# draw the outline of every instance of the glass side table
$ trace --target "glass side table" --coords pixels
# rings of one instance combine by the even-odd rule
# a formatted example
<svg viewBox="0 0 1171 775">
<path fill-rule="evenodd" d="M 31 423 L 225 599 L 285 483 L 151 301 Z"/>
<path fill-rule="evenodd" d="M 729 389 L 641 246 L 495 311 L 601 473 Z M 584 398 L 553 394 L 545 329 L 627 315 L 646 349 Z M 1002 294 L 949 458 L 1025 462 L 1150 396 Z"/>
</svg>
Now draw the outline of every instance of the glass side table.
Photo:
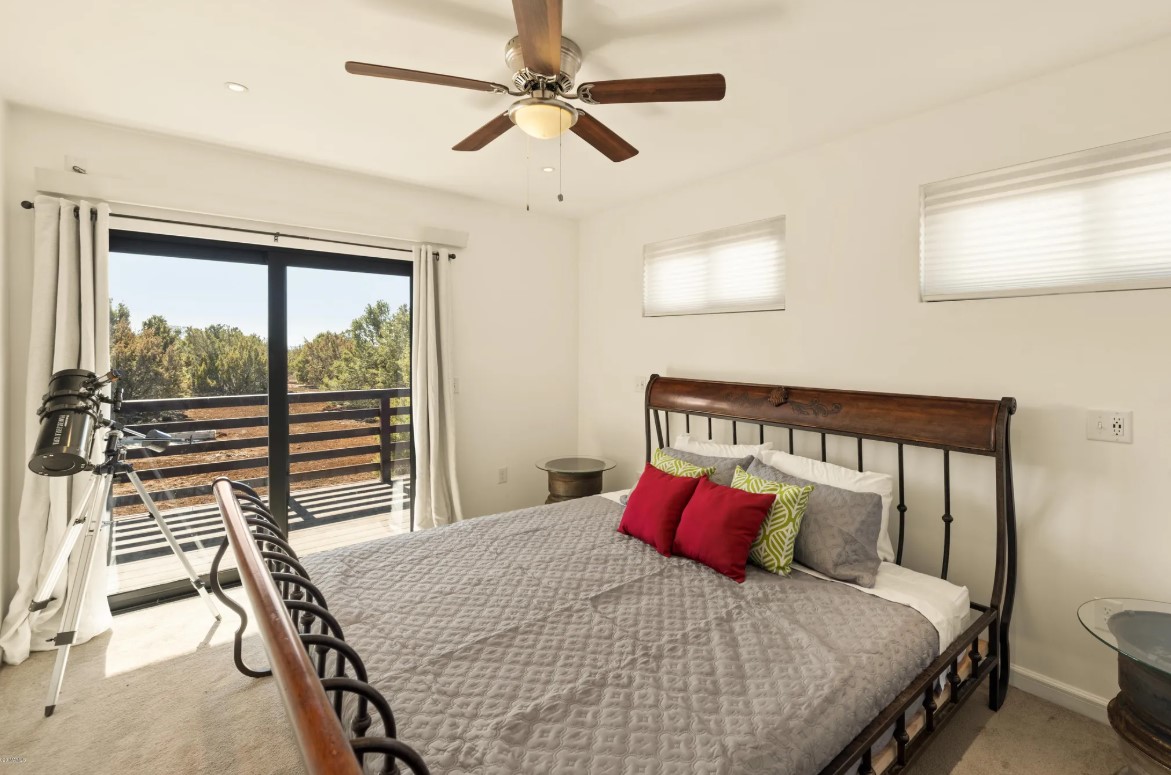
<svg viewBox="0 0 1171 775">
<path fill-rule="evenodd" d="M 545 504 L 555 503 L 602 493 L 603 477 L 604 471 L 612 469 L 616 463 L 607 459 L 590 456 L 556 456 L 539 461 L 535 466 L 548 473 L 549 495 Z"/>
<path fill-rule="evenodd" d="M 1147 775 L 1171 775 L 1171 603 L 1126 598 L 1103 598 L 1086 602 L 1078 610 L 1078 617 L 1084 627 L 1099 640 L 1118 653 L 1119 694 L 1108 704 L 1108 714 L 1111 725 L 1119 735 L 1127 764 L 1120 772 Z"/>
</svg>

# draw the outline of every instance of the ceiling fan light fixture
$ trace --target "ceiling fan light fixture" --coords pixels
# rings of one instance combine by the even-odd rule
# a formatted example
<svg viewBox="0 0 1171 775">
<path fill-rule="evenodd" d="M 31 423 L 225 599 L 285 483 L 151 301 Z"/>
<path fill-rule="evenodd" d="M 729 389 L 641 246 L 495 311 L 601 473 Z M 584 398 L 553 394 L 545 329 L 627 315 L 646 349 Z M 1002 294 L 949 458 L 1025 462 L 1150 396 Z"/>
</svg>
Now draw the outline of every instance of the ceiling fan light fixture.
<svg viewBox="0 0 1171 775">
<path fill-rule="evenodd" d="M 557 99 L 534 98 L 525 98 L 516 102 L 510 107 L 508 114 L 513 123 L 532 138 L 544 140 L 554 139 L 573 127 L 578 118 L 578 111 L 570 105 Z"/>
</svg>

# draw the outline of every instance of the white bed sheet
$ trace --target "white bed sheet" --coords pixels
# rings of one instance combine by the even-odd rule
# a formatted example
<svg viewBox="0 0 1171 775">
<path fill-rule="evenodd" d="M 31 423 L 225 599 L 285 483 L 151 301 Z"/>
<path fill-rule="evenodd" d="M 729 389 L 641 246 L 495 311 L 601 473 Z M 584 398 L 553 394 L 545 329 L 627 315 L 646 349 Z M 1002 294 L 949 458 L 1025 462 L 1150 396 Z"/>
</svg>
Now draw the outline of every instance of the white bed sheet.
<svg viewBox="0 0 1171 775">
<path fill-rule="evenodd" d="M 913 608 L 926 618 L 939 633 L 940 652 L 953 643 L 966 627 L 971 615 L 969 590 L 964 586 L 959 586 L 942 579 L 908 569 L 893 563 L 883 562 L 879 569 L 874 588 L 868 588 L 832 579 L 822 574 L 795 563 L 794 569 L 818 578 L 852 587 L 864 593 Z M 601 494 L 602 497 L 618 502 L 632 491 L 628 489 Z"/>
</svg>

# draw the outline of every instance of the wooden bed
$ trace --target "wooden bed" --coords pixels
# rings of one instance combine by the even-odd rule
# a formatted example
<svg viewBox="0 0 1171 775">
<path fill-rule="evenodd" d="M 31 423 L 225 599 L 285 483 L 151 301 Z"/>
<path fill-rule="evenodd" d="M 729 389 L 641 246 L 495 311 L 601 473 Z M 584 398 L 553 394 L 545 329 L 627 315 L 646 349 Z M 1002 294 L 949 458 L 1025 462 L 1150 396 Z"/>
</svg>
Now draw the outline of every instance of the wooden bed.
<svg viewBox="0 0 1171 775">
<path fill-rule="evenodd" d="M 1008 632 L 1016 579 L 1016 538 L 1009 428 L 1016 405 L 1014 399 L 981 400 L 678 379 L 651 375 L 644 398 L 646 453 L 669 444 L 673 420 L 677 429 L 711 437 L 727 423 L 733 441 L 765 441 L 765 428 L 780 428 L 791 452 L 807 433 L 820 441 L 821 460 L 828 458 L 828 436 L 856 439 L 857 468 L 863 471 L 865 450 L 875 444 L 893 445 L 896 459 L 897 562 L 902 563 L 907 516 L 904 447 L 938 449 L 943 485 L 943 544 L 939 577 L 947 578 L 951 555 L 951 454 L 990 458 L 995 472 L 994 500 L 996 528 L 992 591 L 987 603 L 974 603 L 969 626 L 822 770 L 821 775 L 897 773 L 910 763 L 986 680 L 989 708 L 999 709 L 1007 692 L 1009 671 Z M 393 713 L 385 698 L 368 684 L 360 655 L 344 641 L 327 605 L 264 504 L 248 487 L 220 478 L 213 488 L 228 532 L 212 566 L 211 587 L 220 599 L 242 617 L 233 653 L 238 670 L 254 678 L 271 674 L 276 680 L 309 773 L 360 773 L 359 759 L 383 754 L 383 772 L 396 766 L 421 774 L 429 770 L 408 743 L 396 740 Z M 218 567 L 230 545 L 271 664 L 271 671 L 250 668 L 243 662 L 241 640 L 246 621 L 244 611 L 222 592 L 217 579 Z M 346 731 L 339 720 L 344 694 L 357 696 L 358 720 Z M 386 737 L 365 737 L 372 711 L 381 715 Z"/>
</svg>

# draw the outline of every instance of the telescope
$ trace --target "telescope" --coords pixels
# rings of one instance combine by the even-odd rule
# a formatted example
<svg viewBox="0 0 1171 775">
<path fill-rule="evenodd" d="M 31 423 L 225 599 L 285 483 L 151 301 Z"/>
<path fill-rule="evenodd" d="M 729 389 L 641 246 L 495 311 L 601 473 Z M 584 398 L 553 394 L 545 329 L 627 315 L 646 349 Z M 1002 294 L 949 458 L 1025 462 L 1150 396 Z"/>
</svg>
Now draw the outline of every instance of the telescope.
<svg viewBox="0 0 1171 775">
<path fill-rule="evenodd" d="M 28 467 L 35 473 L 49 477 L 68 476 L 97 468 L 91 462 L 92 450 L 98 429 L 103 426 L 117 426 L 124 436 L 119 442 L 121 446 L 143 448 L 155 453 L 162 453 L 169 445 L 191 443 L 186 439 L 177 439 L 162 431 L 153 429 L 145 434 L 137 433 L 102 417 L 102 404 L 110 404 L 114 412 L 120 411 L 122 404 L 122 387 L 116 383 L 123 376 L 115 369 L 103 376 L 81 369 L 68 369 L 53 373 L 48 391 L 42 398 L 42 404 L 37 411 L 41 424 Z M 113 385 L 111 398 L 106 398 L 100 391 L 107 385 Z"/>
<path fill-rule="evenodd" d="M 65 369 L 53 374 L 37 414 L 40 419 L 40 427 L 32 455 L 28 464 L 32 472 L 46 476 L 69 476 L 94 468 L 90 461 L 94 441 L 98 427 L 108 422 L 102 417 L 102 403 L 110 403 L 116 412 L 121 406 L 121 387 L 116 385 L 112 390 L 114 396 L 108 399 L 99 392 L 107 385 L 116 383 L 121 374 L 115 370 L 101 377 L 92 372 L 81 369 Z"/>
<path fill-rule="evenodd" d="M 115 413 L 122 408 L 121 373 L 115 370 L 101 376 L 85 369 L 68 369 L 54 372 L 38 412 L 40 427 L 28 465 L 32 472 L 49 477 L 69 476 L 85 472 L 93 473 L 62 538 L 47 573 L 29 605 L 28 616 L 44 610 L 53 601 L 56 584 L 68 568 L 70 555 L 80 540 L 80 562 L 66 589 L 62 626 L 51 642 L 58 648 L 44 713 L 51 716 L 57 703 L 70 648 L 74 642 L 90 572 L 100 548 L 97 536 L 102 528 L 113 524 L 106 518 L 115 476 L 121 476 L 130 482 L 183 567 L 191 583 L 217 621 L 221 618 L 202 581 L 189 561 L 125 454 L 128 448 L 137 447 L 160 453 L 172 444 L 189 444 L 188 439 L 178 439 L 154 428 L 143 435 L 103 416 L 103 404 L 109 404 Z M 95 439 L 102 428 L 106 431 L 103 458 L 99 463 L 92 462 Z M 112 385 L 110 398 L 101 392 Z"/>
</svg>

